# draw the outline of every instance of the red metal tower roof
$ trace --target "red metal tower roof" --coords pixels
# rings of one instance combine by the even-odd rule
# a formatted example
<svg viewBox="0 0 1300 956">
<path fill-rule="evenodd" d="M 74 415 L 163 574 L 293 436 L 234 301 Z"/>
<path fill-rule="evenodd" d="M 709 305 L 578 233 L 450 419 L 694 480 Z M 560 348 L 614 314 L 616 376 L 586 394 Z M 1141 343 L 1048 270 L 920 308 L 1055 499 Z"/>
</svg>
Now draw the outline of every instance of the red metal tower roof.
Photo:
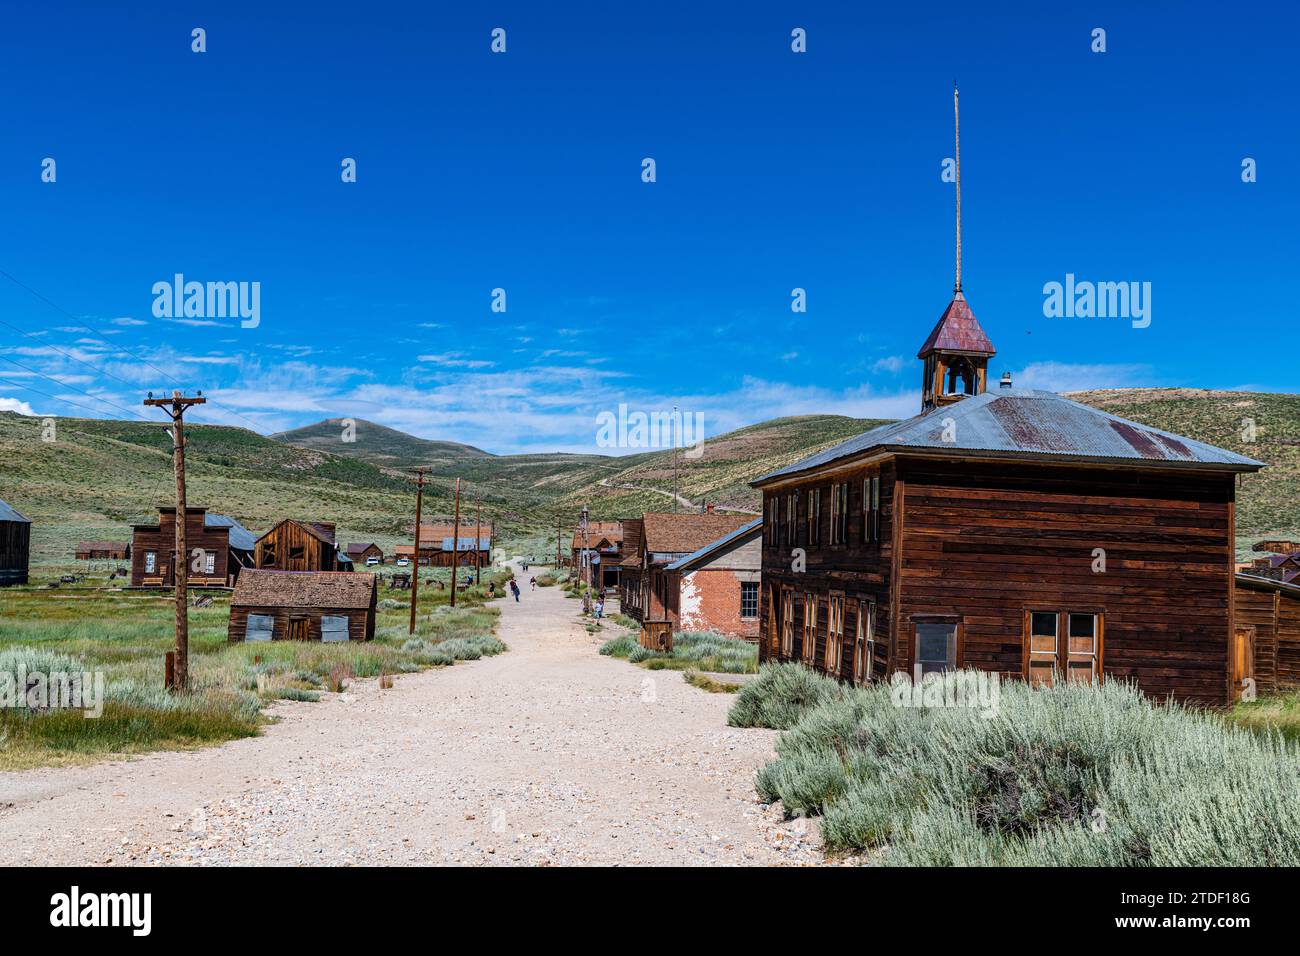
<svg viewBox="0 0 1300 956">
<path fill-rule="evenodd" d="M 924 358 L 933 351 L 946 350 L 980 354 L 990 356 L 996 354 L 995 348 L 976 319 L 961 291 L 957 291 L 916 357 Z"/>
</svg>

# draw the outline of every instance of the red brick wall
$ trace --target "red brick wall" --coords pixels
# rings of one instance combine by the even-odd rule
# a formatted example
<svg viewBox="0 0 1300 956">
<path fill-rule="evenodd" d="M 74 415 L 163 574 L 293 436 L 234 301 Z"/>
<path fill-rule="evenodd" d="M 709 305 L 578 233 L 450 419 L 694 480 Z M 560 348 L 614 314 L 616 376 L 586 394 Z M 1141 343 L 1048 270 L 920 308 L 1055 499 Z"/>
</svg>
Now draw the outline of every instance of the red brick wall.
<svg viewBox="0 0 1300 956">
<path fill-rule="evenodd" d="M 682 630 L 712 630 L 731 636 L 757 640 L 759 636 L 759 618 L 740 618 L 741 579 L 734 570 L 726 569 L 701 569 L 682 576 L 680 601 L 681 615 L 679 626 Z"/>
</svg>

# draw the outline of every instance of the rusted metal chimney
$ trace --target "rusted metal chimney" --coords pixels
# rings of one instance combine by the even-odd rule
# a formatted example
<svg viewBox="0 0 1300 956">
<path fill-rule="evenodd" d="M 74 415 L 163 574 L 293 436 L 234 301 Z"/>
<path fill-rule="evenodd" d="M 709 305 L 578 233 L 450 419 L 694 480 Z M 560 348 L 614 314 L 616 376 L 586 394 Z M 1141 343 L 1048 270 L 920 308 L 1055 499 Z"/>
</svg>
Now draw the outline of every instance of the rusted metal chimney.
<svg viewBox="0 0 1300 956">
<path fill-rule="evenodd" d="M 1004 372 L 1001 379 L 1000 384 L 1000 389 L 1011 389 L 1013 386 L 1011 372 Z"/>
</svg>

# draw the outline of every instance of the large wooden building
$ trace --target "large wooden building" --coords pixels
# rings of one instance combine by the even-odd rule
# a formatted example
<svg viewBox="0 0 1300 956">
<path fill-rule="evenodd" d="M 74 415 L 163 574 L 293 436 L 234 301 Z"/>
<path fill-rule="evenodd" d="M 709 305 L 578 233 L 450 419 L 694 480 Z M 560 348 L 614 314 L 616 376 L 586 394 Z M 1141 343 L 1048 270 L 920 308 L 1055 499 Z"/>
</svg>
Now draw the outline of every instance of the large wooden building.
<svg viewBox="0 0 1300 956">
<path fill-rule="evenodd" d="M 254 566 L 255 536 L 234 519 L 223 515 L 208 513 L 206 509 L 190 507 L 186 509 L 186 545 L 191 554 L 190 561 L 198 560 L 198 568 L 190 567 L 187 581 L 191 587 L 232 587 L 242 570 Z M 133 526 L 132 555 L 132 587 L 169 587 L 175 584 L 175 507 L 160 507 L 158 524 L 142 524 Z M 203 553 L 194 557 L 195 549 Z"/>
<path fill-rule="evenodd" d="M 368 641 L 374 638 L 378 577 L 370 572 L 310 572 L 249 569 L 241 573 L 232 596 L 228 632 L 229 642 L 248 642 L 285 640 L 335 642 Z"/>
<path fill-rule="evenodd" d="M 801 661 L 842 678 L 862 681 L 970 667 L 1034 681 L 1125 679 L 1154 697 L 1223 705 L 1233 698 L 1230 652 L 1233 646 L 1234 492 L 1237 475 L 1263 467 L 1250 458 L 1097 411 L 1046 391 L 986 387 L 986 364 L 994 352 L 959 287 L 918 357 L 923 361 L 923 411 L 913 418 L 878 428 L 756 480 L 764 498 L 763 659 Z"/>
<path fill-rule="evenodd" d="M 5 502 L 0 499 L 0 586 L 22 585 L 28 583 L 30 556 L 30 537 L 31 521 Z"/>
<path fill-rule="evenodd" d="M 260 569 L 292 571 L 314 571 L 329 572 L 353 569 L 352 560 L 346 555 L 339 552 L 335 539 L 335 524 L 327 522 L 303 522 L 284 518 L 255 542 L 255 566 Z"/>
</svg>

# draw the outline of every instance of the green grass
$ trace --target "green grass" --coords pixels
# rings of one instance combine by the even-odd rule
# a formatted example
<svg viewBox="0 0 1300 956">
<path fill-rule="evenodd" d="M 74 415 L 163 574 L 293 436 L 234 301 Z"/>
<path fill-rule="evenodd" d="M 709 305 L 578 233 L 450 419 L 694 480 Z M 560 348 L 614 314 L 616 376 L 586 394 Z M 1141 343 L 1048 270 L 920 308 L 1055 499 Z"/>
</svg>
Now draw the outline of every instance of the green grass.
<svg viewBox="0 0 1300 956">
<path fill-rule="evenodd" d="M 174 646 L 172 597 L 165 592 L 108 590 L 103 579 L 90 578 L 85 585 L 48 590 L 40 587 L 7 588 L 0 603 L 0 671 L 16 672 L 20 662 L 29 671 L 99 671 L 104 674 L 106 703 L 102 717 L 87 720 L 80 711 L 0 711 L 0 770 L 86 761 L 113 755 L 205 745 L 256 734 L 266 719 L 262 709 L 273 701 L 315 702 L 322 691 L 345 685 L 352 679 L 405 673 L 500 653 L 506 647 L 493 636 L 500 613 L 495 606 L 485 606 L 487 584 L 507 581 L 508 571 L 484 572 L 482 585 L 458 593 L 458 608 L 449 607 L 449 590 L 422 586 L 414 643 L 408 634 L 409 592 L 392 592 L 379 603 L 375 641 L 332 644 L 313 642 L 228 643 L 229 593 L 211 591 L 212 606 L 189 611 L 191 692 L 174 695 L 163 690 L 163 655 Z"/>
<path fill-rule="evenodd" d="M 778 758 L 758 772 L 756 788 L 764 801 L 780 801 L 787 814 L 821 815 L 821 832 L 828 850 L 864 853 L 868 861 L 901 866 L 971 865 L 1118 866 L 1300 865 L 1300 751 L 1276 733 L 1252 733 L 1233 726 L 1214 713 L 1154 704 L 1120 681 L 1035 690 L 1020 682 L 1005 683 L 991 717 L 967 707 L 929 708 L 898 706 L 891 685 L 850 689 L 793 663 L 765 668 L 760 679 L 742 688 L 729 718 L 737 726 L 785 726 L 776 746 Z"/>
<path fill-rule="evenodd" d="M 688 684 L 710 693 L 737 693 L 740 688 L 739 684 L 721 681 L 702 673 L 689 669 L 683 672 L 683 678 Z"/>
<path fill-rule="evenodd" d="M 604 643 L 599 650 L 601 654 L 625 659 L 648 669 L 747 674 L 758 672 L 758 649 L 756 645 L 711 632 L 679 632 L 674 635 L 674 650 L 670 653 L 661 653 L 640 646 L 636 637 L 630 634 L 619 635 Z"/>
<path fill-rule="evenodd" d="M 1236 726 L 1263 733 L 1276 732 L 1292 741 L 1300 741 L 1300 690 L 1290 689 L 1278 695 L 1263 698 L 1250 702 L 1239 702 L 1227 715 L 1227 719 Z"/>
</svg>

